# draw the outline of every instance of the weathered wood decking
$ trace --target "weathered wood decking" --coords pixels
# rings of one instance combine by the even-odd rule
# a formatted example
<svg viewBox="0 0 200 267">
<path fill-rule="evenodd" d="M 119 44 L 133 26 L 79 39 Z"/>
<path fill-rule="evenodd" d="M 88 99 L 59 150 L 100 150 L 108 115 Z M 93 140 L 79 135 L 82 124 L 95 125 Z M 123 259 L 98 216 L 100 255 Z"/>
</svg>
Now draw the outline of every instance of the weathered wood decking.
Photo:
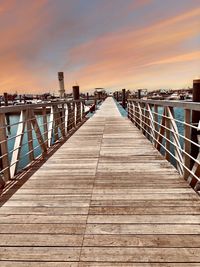
<svg viewBox="0 0 200 267">
<path fill-rule="evenodd" d="M 179 177 L 174 168 L 160 156 L 150 143 L 133 125 L 128 119 L 121 117 L 112 99 L 108 98 L 103 104 L 97 114 L 90 119 L 16 192 L 0 209 L 0 266 L 53 266 L 70 266 L 75 267 L 98 266 L 145 267 L 149 266 L 158 267 L 195 267 L 200 266 L 200 203 L 199 198 L 183 179 Z"/>
</svg>

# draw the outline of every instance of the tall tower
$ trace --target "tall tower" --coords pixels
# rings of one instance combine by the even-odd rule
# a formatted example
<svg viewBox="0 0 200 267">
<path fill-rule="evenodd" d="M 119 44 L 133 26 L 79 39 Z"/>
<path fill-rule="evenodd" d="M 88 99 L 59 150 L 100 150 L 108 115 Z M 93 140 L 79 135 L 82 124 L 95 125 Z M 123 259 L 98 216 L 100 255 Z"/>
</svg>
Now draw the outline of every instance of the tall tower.
<svg viewBox="0 0 200 267">
<path fill-rule="evenodd" d="M 64 86 L 64 73 L 62 72 L 58 72 L 58 76 L 59 84 L 60 89 L 59 90 L 60 98 L 64 98 L 65 91 Z"/>
</svg>

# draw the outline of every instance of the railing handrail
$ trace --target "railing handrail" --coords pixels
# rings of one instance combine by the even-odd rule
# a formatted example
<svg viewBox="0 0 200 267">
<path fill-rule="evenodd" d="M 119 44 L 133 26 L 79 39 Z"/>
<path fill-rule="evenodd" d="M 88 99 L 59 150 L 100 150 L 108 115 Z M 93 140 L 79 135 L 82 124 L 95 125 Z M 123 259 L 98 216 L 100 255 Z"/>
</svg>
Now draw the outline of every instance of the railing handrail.
<svg viewBox="0 0 200 267">
<path fill-rule="evenodd" d="M 26 104 L 10 106 L 6 106 L 0 107 L 0 114 L 16 112 L 19 112 L 23 110 L 29 110 L 37 108 L 48 107 L 60 105 L 70 103 L 75 103 L 82 102 L 82 103 L 86 100 L 81 99 L 79 100 L 68 100 L 62 101 L 48 102 L 44 103 Z"/>
<path fill-rule="evenodd" d="M 27 158 L 22 165 L 21 170 L 27 166 L 40 156 L 45 157 L 50 149 L 58 142 L 61 142 L 67 139 L 69 135 L 79 127 L 83 122 L 87 120 L 85 109 L 85 100 L 81 99 L 77 100 L 64 100 L 51 102 L 11 106 L 1 107 L 0 110 L 0 175 L 5 183 L 14 178 L 17 173 L 18 175 L 18 167 L 22 159 Z M 19 120 L 10 123 L 10 115 L 19 114 Z M 9 137 L 10 131 L 14 126 L 16 129 L 13 136 Z M 42 114 L 38 116 L 38 110 Z M 22 149 L 25 149 L 22 155 L 21 154 Z"/>
<path fill-rule="evenodd" d="M 131 98 L 127 100 L 129 101 L 133 101 L 139 103 L 143 103 L 155 105 L 167 107 L 176 107 L 180 108 L 193 110 L 198 111 L 200 111 L 200 102 L 179 101 L 165 100 L 158 100 L 146 99 L 148 100 L 140 99 L 131 99 Z"/>
<path fill-rule="evenodd" d="M 199 190 L 200 186 L 200 139 L 199 141 L 200 121 L 199 115 L 200 107 L 200 103 L 196 102 L 172 101 L 160 100 L 128 99 L 128 117 L 142 132 L 152 143 L 159 152 L 164 153 L 166 159 L 175 165 L 180 175 L 186 179 L 195 190 Z M 183 120 L 177 120 L 175 116 L 174 108 L 181 108 L 183 112 Z M 183 134 L 177 126 L 181 124 Z M 158 111 L 159 106 L 162 110 Z M 194 120 L 194 114 L 197 115 Z"/>
</svg>

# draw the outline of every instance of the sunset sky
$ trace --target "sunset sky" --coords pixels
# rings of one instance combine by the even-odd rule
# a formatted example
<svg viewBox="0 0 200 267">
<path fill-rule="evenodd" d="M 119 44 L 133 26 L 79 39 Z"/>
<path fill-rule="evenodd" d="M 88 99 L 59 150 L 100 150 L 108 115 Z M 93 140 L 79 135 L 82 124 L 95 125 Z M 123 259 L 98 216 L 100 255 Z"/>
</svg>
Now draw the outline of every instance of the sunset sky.
<svg viewBox="0 0 200 267">
<path fill-rule="evenodd" d="M 56 92 L 58 88 L 57 71 L 64 71 L 66 91 L 71 91 L 72 85 L 79 83 L 82 92 L 92 90 L 96 87 L 102 87 L 113 90 L 125 88 L 129 89 L 146 88 L 150 89 L 169 88 L 186 88 L 192 85 L 192 79 L 200 77 L 200 0 L 59 0 L 0 0 L 0 93 L 4 92 L 33 93 Z"/>
</svg>

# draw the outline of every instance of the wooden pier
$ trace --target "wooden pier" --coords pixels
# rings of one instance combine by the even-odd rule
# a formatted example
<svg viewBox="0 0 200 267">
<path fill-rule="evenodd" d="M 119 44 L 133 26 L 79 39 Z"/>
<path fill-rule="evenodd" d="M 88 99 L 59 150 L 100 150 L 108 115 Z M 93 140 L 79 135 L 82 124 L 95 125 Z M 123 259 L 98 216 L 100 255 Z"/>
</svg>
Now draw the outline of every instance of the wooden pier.
<svg viewBox="0 0 200 267">
<path fill-rule="evenodd" d="M 102 266 L 139 267 L 200 267 L 200 198 L 169 162 L 165 160 L 139 130 L 126 118 L 121 116 L 112 98 L 107 98 L 95 115 L 76 131 L 74 135 L 66 142 L 21 186 L 17 184 L 19 188 L 0 209 L 0 266 L 13 267 L 33 266 L 72 267 Z M 15 188 L 8 191 L 7 195 L 12 193 Z M 5 202 L 2 196 L 1 203 Z"/>
</svg>

